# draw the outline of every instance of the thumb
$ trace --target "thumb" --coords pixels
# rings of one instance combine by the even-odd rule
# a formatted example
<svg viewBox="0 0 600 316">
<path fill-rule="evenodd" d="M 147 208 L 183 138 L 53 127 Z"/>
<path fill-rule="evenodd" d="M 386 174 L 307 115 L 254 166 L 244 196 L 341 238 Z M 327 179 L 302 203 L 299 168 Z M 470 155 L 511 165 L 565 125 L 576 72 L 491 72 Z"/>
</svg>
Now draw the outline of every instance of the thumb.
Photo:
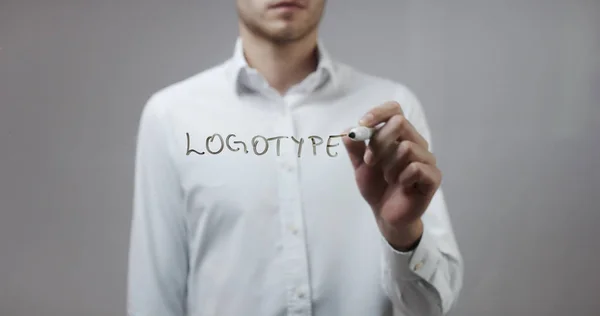
<svg viewBox="0 0 600 316">
<path fill-rule="evenodd" d="M 355 141 L 349 138 L 347 135 L 350 129 L 347 129 L 344 133 L 343 142 L 345 146 L 354 169 L 358 169 L 364 162 L 364 156 L 366 149 L 366 143 L 363 141 Z"/>
</svg>

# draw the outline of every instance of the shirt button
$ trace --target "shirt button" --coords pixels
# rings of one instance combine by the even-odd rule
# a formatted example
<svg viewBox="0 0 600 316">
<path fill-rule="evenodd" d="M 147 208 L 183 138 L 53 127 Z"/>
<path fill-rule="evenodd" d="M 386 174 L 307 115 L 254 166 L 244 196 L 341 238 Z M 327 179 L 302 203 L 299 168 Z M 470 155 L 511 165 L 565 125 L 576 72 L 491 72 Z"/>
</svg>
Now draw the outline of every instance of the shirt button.
<svg viewBox="0 0 600 316">
<path fill-rule="evenodd" d="M 303 291 L 299 290 L 298 289 L 297 297 L 300 299 L 304 299 L 306 296 L 306 295 Z"/>
<path fill-rule="evenodd" d="M 294 167 L 290 164 L 286 163 L 282 163 L 281 166 L 282 169 L 287 172 L 292 172 L 294 171 Z"/>
<path fill-rule="evenodd" d="M 419 262 L 416 264 L 415 265 L 413 269 L 415 271 L 417 271 L 421 269 L 423 265 L 423 264 L 422 260 L 421 262 Z"/>
<path fill-rule="evenodd" d="M 291 228 L 289 228 L 292 234 L 297 235 L 298 233 L 298 229 L 296 227 L 292 226 L 289 227 Z"/>
</svg>

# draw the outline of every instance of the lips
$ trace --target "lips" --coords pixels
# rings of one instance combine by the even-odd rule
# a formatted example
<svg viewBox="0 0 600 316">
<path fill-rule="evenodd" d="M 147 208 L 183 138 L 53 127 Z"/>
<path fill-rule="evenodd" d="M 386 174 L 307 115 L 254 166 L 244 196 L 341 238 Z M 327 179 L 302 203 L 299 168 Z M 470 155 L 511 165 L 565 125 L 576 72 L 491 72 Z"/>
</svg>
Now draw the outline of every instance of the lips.
<svg viewBox="0 0 600 316">
<path fill-rule="evenodd" d="M 269 6 L 269 9 L 288 8 L 304 8 L 306 7 L 303 1 L 279 1 L 275 3 L 274 3 Z"/>
</svg>

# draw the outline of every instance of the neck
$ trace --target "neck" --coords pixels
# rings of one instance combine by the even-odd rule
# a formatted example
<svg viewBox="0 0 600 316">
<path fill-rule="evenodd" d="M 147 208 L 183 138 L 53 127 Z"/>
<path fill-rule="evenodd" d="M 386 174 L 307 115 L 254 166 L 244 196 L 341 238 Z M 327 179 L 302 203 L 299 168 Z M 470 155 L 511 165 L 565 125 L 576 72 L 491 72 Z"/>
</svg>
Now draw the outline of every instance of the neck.
<svg viewBox="0 0 600 316">
<path fill-rule="evenodd" d="M 270 86 L 277 90 L 280 94 L 284 94 L 292 86 L 300 82 L 317 68 L 318 59 L 316 47 L 317 47 L 317 36 L 316 32 L 300 40 L 287 43 L 276 43 L 255 35 L 242 27 L 240 34 L 243 45 L 244 55 L 249 66 L 255 69 L 266 79 Z"/>
</svg>

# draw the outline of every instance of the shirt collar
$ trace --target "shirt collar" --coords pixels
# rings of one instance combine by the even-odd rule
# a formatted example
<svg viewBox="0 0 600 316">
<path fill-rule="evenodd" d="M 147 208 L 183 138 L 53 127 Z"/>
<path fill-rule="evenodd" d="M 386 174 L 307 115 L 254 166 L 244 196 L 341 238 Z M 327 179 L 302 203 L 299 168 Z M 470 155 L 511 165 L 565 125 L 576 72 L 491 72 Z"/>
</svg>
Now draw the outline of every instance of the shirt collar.
<svg viewBox="0 0 600 316">
<path fill-rule="evenodd" d="M 227 71 L 228 76 L 237 91 L 242 83 L 242 75 L 246 72 L 253 70 L 248 64 L 243 52 L 243 45 L 242 40 L 239 36 L 235 43 L 233 55 L 228 62 Z M 338 77 L 336 73 L 336 69 L 335 65 L 323 43 L 323 41 L 319 39 L 317 44 L 318 54 L 319 58 L 316 73 L 322 73 L 323 83 L 329 81 L 334 87 L 337 86 Z M 315 73 L 310 74 L 315 76 Z"/>
</svg>

